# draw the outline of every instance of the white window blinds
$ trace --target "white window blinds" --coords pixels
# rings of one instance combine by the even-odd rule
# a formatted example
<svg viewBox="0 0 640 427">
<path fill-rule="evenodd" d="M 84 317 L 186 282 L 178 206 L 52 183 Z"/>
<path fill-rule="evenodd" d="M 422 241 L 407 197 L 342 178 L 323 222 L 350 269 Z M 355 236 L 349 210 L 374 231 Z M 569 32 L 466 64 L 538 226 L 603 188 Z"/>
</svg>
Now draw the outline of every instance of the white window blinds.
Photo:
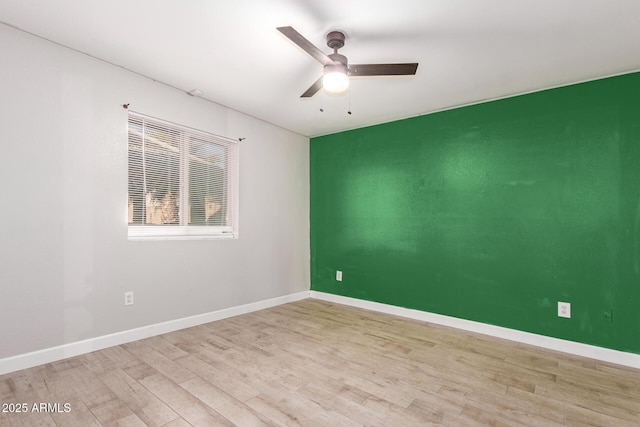
<svg viewBox="0 0 640 427">
<path fill-rule="evenodd" d="M 177 238 L 237 237 L 237 142 L 224 138 L 135 113 L 129 111 L 128 126 L 128 211 L 129 239 Z"/>
</svg>

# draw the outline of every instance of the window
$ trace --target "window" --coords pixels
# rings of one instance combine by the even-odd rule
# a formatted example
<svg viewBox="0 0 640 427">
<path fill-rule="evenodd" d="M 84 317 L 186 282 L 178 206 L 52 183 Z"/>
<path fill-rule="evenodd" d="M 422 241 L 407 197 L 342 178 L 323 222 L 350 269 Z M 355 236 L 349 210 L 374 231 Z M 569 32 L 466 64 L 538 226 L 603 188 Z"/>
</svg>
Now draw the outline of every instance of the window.
<svg viewBox="0 0 640 427">
<path fill-rule="evenodd" d="M 238 147 L 236 142 L 210 134 L 134 113 L 129 111 L 128 126 L 128 234 L 130 239 L 237 238 L 237 167 Z"/>
</svg>

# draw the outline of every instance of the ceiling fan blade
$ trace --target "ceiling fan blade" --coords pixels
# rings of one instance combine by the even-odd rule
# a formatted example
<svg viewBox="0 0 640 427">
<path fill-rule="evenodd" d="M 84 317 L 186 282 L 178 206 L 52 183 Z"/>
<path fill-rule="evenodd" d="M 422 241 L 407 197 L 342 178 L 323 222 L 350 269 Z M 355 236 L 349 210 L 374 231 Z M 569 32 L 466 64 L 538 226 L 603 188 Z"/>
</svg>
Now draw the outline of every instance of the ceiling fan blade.
<svg viewBox="0 0 640 427">
<path fill-rule="evenodd" d="M 389 64 L 352 64 L 348 66 L 350 76 L 358 77 L 359 76 L 374 76 L 397 75 L 415 75 L 418 67 L 418 63 L 391 63 Z"/>
<path fill-rule="evenodd" d="M 290 25 L 285 27 L 278 27 L 277 30 L 279 31 L 302 49 L 311 56 L 318 61 L 324 65 L 333 63 L 333 61 L 323 52 L 309 41 L 292 27 Z"/>
<path fill-rule="evenodd" d="M 322 90 L 322 77 L 321 77 L 313 83 L 301 96 L 301 98 L 308 98 L 314 96 L 321 88 Z"/>
</svg>

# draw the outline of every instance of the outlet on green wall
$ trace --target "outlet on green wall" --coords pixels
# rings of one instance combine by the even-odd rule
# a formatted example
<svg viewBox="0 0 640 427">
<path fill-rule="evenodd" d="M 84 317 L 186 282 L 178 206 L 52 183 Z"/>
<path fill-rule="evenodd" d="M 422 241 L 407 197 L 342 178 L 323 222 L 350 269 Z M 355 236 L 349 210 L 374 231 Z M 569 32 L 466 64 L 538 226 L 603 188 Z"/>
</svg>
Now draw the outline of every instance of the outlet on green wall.
<svg viewBox="0 0 640 427">
<path fill-rule="evenodd" d="M 311 289 L 320 291 L 411 308 L 639 354 L 640 350 L 640 73 L 634 73 L 311 139 Z M 571 319 L 557 318 L 557 301 L 571 302 Z M 343 270 L 348 280 L 336 282 L 335 270 Z M 602 314 L 616 312 L 615 318 Z"/>
</svg>

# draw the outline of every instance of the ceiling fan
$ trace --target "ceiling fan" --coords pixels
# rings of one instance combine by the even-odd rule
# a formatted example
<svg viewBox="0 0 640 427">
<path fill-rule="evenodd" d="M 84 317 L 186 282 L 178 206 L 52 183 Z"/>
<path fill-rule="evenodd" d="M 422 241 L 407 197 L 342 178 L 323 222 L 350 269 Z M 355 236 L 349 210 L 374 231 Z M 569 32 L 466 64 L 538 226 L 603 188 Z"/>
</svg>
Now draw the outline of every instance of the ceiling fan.
<svg viewBox="0 0 640 427">
<path fill-rule="evenodd" d="M 313 96 L 322 88 L 332 94 L 340 94 L 345 92 L 349 85 L 349 77 L 403 75 L 415 75 L 419 63 L 360 64 L 349 64 L 346 57 L 338 53 L 338 49 L 342 48 L 345 43 L 345 34 L 341 31 L 331 31 L 326 35 L 327 46 L 333 49 L 333 53 L 327 55 L 309 41 L 291 26 L 276 28 L 280 32 L 301 48 L 312 57 L 324 65 L 323 75 L 317 80 L 302 94 L 300 98 L 308 98 Z"/>
</svg>

